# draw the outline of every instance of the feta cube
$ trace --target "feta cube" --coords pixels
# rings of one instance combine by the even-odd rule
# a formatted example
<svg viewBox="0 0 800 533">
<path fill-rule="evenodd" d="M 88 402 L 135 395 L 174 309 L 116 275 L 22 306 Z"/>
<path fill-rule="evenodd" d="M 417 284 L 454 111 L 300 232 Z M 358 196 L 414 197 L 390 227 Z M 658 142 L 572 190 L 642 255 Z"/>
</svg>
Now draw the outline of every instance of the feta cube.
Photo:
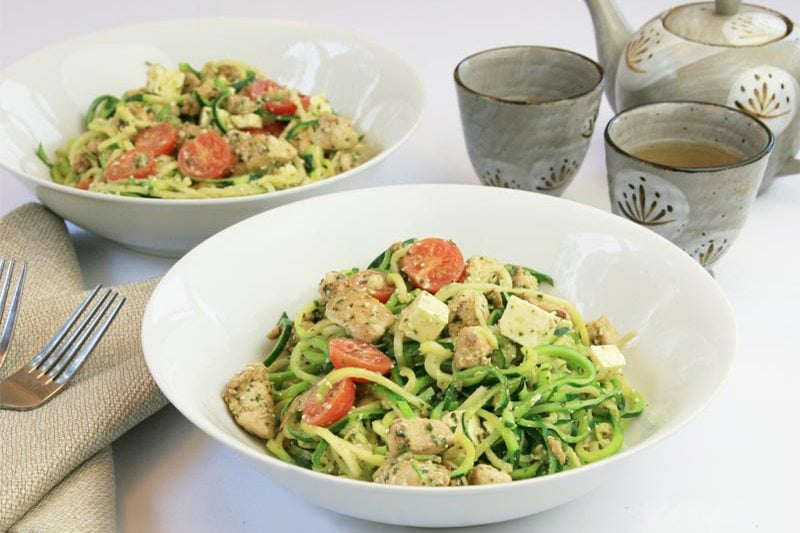
<svg viewBox="0 0 800 533">
<path fill-rule="evenodd" d="M 428 292 L 422 291 L 408 307 L 401 312 L 398 327 L 404 335 L 420 343 L 435 340 L 439 336 L 449 320 L 449 310 L 447 305 Z"/>
<path fill-rule="evenodd" d="M 253 112 L 248 114 L 240 115 L 230 115 L 230 121 L 237 129 L 254 128 L 261 128 L 263 125 L 261 117 Z"/>
<path fill-rule="evenodd" d="M 555 316 L 540 308 L 516 296 L 512 295 L 509 299 L 504 312 L 498 323 L 500 331 L 504 336 L 521 345 L 531 347 L 549 342 L 557 326 L 557 320 Z"/>
<path fill-rule="evenodd" d="M 627 363 L 624 356 L 617 345 L 595 345 L 590 347 L 590 352 L 591 358 L 598 369 L 607 371 L 622 368 Z"/>
</svg>

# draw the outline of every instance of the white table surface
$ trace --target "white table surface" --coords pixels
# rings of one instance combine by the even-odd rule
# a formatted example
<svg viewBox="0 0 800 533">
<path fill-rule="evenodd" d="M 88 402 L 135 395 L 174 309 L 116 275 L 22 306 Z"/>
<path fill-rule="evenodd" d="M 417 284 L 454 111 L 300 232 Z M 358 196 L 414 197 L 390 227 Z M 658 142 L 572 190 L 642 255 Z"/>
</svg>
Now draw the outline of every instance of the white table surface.
<svg viewBox="0 0 800 533">
<path fill-rule="evenodd" d="M 613 480 L 581 499 L 539 515 L 475 530 L 505 532 L 527 531 L 658 532 L 687 531 L 797 531 L 798 427 L 795 389 L 800 371 L 800 351 L 793 335 L 800 292 L 798 234 L 800 223 L 800 175 L 781 179 L 757 201 L 739 240 L 715 268 L 717 279 L 733 305 L 739 327 L 739 351 L 730 379 L 711 406 L 675 436 L 630 460 Z M 508 44 L 540 44 L 568 48 L 596 58 L 592 29 L 586 9 L 580 0 L 395 2 L 294 0 L 290 2 L 198 0 L 191 2 L 139 0 L 133 2 L 0 0 L 0 69 L 42 47 L 85 32 L 160 18 L 195 16 L 247 15 L 306 20 L 352 31 L 394 49 L 416 68 L 429 95 L 427 109 L 415 135 L 381 167 L 375 185 L 414 182 L 477 183 L 463 143 L 452 80 L 452 70 L 460 58 L 479 50 Z M 248 468 L 247 463 L 191 425 L 173 407 L 166 407 L 115 443 L 118 528 L 128 532 L 283 531 L 400 531 L 405 529 L 350 519 L 313 506 Z M 71 227 L 87 284 L 135 281 L 164 273 L 173 262 L 140 254 Z M 613 114 L 604 102 L 586 161 L 565 197 L 608 209 L 601 129 Z M 0 215 L 33 199 L 10 174 L 0 171 Z M 619 1 L 634 28 L 673 4 L 669 0 Z M 770 0 L 770 6 L 800 20 L 800 5 L 794 0 Z"/>
</svg>

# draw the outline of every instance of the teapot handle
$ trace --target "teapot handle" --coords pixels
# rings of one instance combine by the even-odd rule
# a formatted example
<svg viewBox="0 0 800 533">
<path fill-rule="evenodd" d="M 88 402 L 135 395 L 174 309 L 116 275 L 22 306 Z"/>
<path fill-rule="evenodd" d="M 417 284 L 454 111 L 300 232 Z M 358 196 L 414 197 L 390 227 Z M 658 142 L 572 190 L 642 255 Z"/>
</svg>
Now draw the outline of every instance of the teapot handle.
<svg viewBox="0 0 800 533">
<path fill-rule="evenodd" d="M 741 0 L 715 0 L 715 9 L 717 15 L 725 16 L 729 16 L 736 15 L 740 8 L 741 4 Z"/>
<path fill-rule="evenodd" d="M 800 160 L 795 158 L 791 158 L 780 168 L 776 170 L 775 177 L 786 176 L 796 174 L 800 174 Z"/>
</svg>

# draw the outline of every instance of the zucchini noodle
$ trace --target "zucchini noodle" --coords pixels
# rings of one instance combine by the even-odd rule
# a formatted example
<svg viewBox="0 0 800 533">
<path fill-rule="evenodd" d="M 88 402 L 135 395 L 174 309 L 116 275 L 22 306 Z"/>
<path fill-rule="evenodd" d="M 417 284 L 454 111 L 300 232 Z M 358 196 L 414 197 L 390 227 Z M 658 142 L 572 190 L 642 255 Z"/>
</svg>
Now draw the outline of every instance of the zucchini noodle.
<svg viewBox="0 0 800 533">
<path fill-rule="evenodd" d="M 425 292 L 404 269 L 404 258 L 414 251 L 414 239 L 389 246 L 362 272 L 355 268 L 326 275 L 318 297 L 291 315 L 284 313 L 269 335 L 274 341 L 262 365 L 270 390 L 269 407 L 275 418 L 274 433 L 266 441 L 266 452 L 280 460 L 327 474 L 380 483 L 456 485 L 483 483 L 480 473 L 489 471 L 507 481 L 553 474 L 607 458 L 622 449 L 625 427 L 646 408 L 645 398 L 624 377 L 622 364 L 601 354 L 618 353 L 636 334 L 619 335 L 606 317 L 587 323 L 574 303 L 549 293 L 543 286 L 554 284 L 551 277 L 529 268 L 503 264 L 480 256 L 481 273 L 471 272 L 469 260 L 464 275 L 432 292 Z M 417 431 L 431 431 L 429 441 L 437 443 L 435 430 L 448 433 L 446 448 L 435 450 L 396 443 Z M 377 319 L 386 320 L 382 332 L 372 334 Z M 445 472 L 433 484 L 431 472 Z M 539 316 L 539 322 L 526 322 L 526 316 Z M 521 335 L 535 332 L 535 342 Z M 357 335 L 373 335 L 369 343 Z M 309 117 L 300 115 L 298 125 Z"/>
<path fill-rule="evenodd" d="M 51 160 L 40 146 L 36 154 L 49 169 L 53 182 L 106 194 L 165 199 L 208 199 L 271 193 L 320 181 L 354 168 L 366 161 L 375 151 L 364 143 L 353 122 L 335 113 L 324 94 L 306 95 L 270 80 L 259 70 L 242 62 L 228 60 L 206 63 L 199 71 L 182 62 L 175 71 L 156 64 L 147 64 L 145 84 L 120 96 L 100 95 L 90 105 L 86 114 L 85 131 L 56 150 Z M 196 138 L 213 134 L 221 150 L 211 150 Z"/>
</svg>

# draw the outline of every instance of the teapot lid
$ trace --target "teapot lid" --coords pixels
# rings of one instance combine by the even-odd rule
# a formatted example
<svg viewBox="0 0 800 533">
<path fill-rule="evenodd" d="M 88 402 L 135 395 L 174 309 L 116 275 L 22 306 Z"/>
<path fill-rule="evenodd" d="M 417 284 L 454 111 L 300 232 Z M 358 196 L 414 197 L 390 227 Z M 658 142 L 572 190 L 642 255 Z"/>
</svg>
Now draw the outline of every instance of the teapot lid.
<svg viewBox="0 0 800 533">
<path fill-rule="evenodd" d="M 709 45 L 736 47 L 758 46 L 782 39 L 792 31 L 792 22 L 779 13 L 763 7 L 747 4 L 739 6 L 736 0 L 717 0 L 717 2 L 709 2 L 690 4 L 675 8 L 668 12 L 663 21 L 665 29 L 687 40 Z"/>
</svg>

